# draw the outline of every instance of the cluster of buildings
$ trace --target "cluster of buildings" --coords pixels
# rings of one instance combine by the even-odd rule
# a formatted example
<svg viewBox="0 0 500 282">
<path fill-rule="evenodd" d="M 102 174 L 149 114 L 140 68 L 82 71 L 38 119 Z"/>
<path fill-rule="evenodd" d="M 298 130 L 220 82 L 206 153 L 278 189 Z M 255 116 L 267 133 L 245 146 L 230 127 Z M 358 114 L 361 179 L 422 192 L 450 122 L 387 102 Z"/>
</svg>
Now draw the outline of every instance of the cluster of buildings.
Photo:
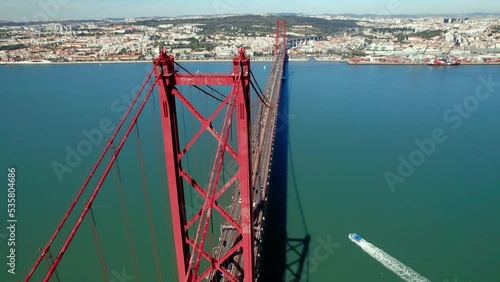
<svg viewBox="0 0 500 282">
<path fill-rule="evenodd" d="M 121 21 L 104 21 L 73 23 L 51 23 L 0 27 L 0 63 L 15 62 L 71 62 L 152 60 L 160 48 L 165 48 L 180 60 L 207 60 L 228 59 L 235 55 L 238 49 L 244 47 L 250 55 L 257 59 L 266 59 L 272 55 L 275 38 L 273 33 L 258 36 L 239 33 L 238 30 L 211 34 L 204 33 L 204 26 L 198 23 L 166 24 L 152 27 L 135 20 L 128 19 Z M 290 51 L 291 58 L 305 58 L 313 56 L 321 60 L 339 60 L 378 61 L 407 63 L 424 62 L 433 58 L 445 56 L 466 62 L 477 63 L 500 62 L 500 21 L 499 17 L 465 18 L 448 18 L 426 17 L 412 18 L 364 17 L 350 18 L 343 16 L 317 16 L 329 20 L 349 19 L 357 21 L 359 28 L 344 30 L 335 34 L 325 35 L 312 34 L 315 26 L 309 25 L 289 26 L 289 38 L 303 38 L 295 41 Z"/>
<path fill-rule="evenodd" d="M 136 24 L 92 22 L 92 23 L 71 24 L 57 23 L 0 27 L 0 62 L 78 62 L 101 61 L 124 61 L 151 60 L 163 48 L 174 54 L 177 59 L 186 60 L 227 59 L 235 55 L 239 47 L 245 47 L 252 56 L 272 56 L 272 47 L 274 43 L 274 36 L 270 34 L 262 37 L 230 36 L 222 34 L 202 34 L 203 28 L 200 24 L 169 24 L 152 27 Z"/>
<path fill-rule="evenodd" d="M 455 60 L 464 63 L 500 63 L 500 17 L 490 17 L 464 18 L 445 18 L 431 17 L 409 18 L 358 18 L 358 25 L 364 27 L 357 32 L 350 34 L 346 33 L 342 36 L 330 36 L 324 41 L 311 42 L 292 51 L 298 54 L 308 53 L 343 60 L 351 60 L 394 63 L 425 63 L 437 59 L 444 59 Z M 327 19 L 334 19 L 339 17 L 330 17 L 326 16 Z"/>
</svg>

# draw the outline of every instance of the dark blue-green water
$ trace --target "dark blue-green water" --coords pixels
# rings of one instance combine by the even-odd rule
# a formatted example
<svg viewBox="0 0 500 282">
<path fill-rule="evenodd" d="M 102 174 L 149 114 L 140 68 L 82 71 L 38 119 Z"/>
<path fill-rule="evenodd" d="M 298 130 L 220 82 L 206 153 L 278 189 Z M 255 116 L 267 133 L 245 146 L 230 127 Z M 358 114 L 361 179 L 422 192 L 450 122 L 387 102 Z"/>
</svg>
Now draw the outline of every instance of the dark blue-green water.
<svg viewBox="0 0 500 282">
<path fill-rule="evenodd" d="M 367 255 L 346 237 L 351 231 L 357 233 L 432 281 L 500 281 L 500 175 L 498 171 L 500 162 L 500 71 L 497 67 L 468 66 L 453 68 L 441 68 L 402 66 L 351 66 L 333 63 L 291 62 L 289 78 L 289 138 L 287 206 L 287 236 L 297 238 L 307 234 L 299 210 L 298 194 L 311 240 L 309 256 L 309 281 L 401 281 L 398 277 Z M 104 146 L 105 141 L 97 142 L 86 155 L 58 179 L 53 167 L 53 162 L 66 163 L 67 147 L 76 149 L 85 136 L 82 132 L 99 128 L 104 118 L 117 125 L 128 96 L 134 94 L 149 70 L 150 64 L 91 64 L 85 65 L 0 66 L 0 152 L 3 187 L 0 191 L 0 252 L 2 259 L 0 281 L 21 281 L 35 260 L 39 248 L 48 240 Z M 117 282 L 122 271 L 132 273 L 115 187 L 111 178 L 96 201 L 94 211 L 110 275 Z M 63 260 L 59 272 L 62 281 L 102 281 L 89 223 L 86 219 Z M 128 187 L 127 204 L 143 281 L 155 281 L 155 272 L 139 179 L 136 186 Z M 171 281 L 175 276 L 169 217 L 165 221 L 157 179 L 151 179 L 149 184 L 164 280 Z M 7 274 L 6 212 L 7 208 L 7 167 L 16 167 L 17 208 L 16 251 L 16 275 Z M 185 64 L 192 71 L 230 71 L 230 63 Z M 125 180 L 138 170 L 137 160 L 133 156 L 120 159 L 121 174 Z M 157 170 L 154 146 L 146 146 L 145 157 L 152 170 Z M 254 71 L 263 85 L 270 68 L 263 70 L 263 63 L 253 63 Z M 419 153 L 417 143 L 426 143 L 427 152 Z M 151 131 L 146 124 L 142 139 L 146 141 Z M 398 173 L 402 157 L 407 163 Z"/>
</svg>

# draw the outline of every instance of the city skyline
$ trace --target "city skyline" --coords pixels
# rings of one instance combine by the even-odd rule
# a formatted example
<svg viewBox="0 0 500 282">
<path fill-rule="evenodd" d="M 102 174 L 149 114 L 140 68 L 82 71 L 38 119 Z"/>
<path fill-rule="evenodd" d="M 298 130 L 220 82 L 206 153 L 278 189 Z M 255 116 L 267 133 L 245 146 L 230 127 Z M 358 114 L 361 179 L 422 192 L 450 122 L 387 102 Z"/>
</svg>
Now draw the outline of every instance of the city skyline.
<svg viewBox="0 0 500 282">
<path fill-rule="evenodd" d="M 372 14 L 387 15 L 410 14 L 414 15 L 425 14 L 453 15 L 483 13 L 500 13 L 500 2 L 494 3 L 488 0 L 466 1 L 459 2 L 448 0 L 438 2 L 430 0 L 414 1 L 388 0 L 375 3 L 369 0 L 353 0 L 348 2 L 334 3 L 324 0 L 290 3 L 290 1 L 280 0 L 275 1 L 271 4 L 262 0 L 253 1 L 251 6 L 240 0 L 215 0 L 211 1 L 193 0 L 189 4 L 171 3 L 165 3 L 149 0 L 143 1 L 140 5 L 130 0 L 107 0 L 103 1 L 89 0 L 28 0 L 23 3 L 0 0 L 0 20 L 19 22 L 29 21 L 78 20 L 109 18 L 160 17 L 173 16 L 200 15 L 235 14 L 293 13 L 316 14 Z"/>
</svg>

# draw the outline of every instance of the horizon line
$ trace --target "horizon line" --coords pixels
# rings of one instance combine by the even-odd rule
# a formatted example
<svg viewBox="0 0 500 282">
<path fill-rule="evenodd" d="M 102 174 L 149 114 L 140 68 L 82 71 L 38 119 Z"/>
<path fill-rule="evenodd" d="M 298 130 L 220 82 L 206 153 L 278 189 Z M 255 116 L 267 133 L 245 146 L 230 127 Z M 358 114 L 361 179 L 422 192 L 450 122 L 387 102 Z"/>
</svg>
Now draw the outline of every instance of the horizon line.
<svg viewBox="0 0 500 282">
<path fill-rule="evenodd" d="M 360 14 L 352 13 L 320 13 L 322 14 L 311 13 L 278 12 L 280 13 L 242 13 L 220 14 L 196 14 L 188 15 L 190 14 L 171 16 L 146 16 L 124 17 L 86 18 L 88 19 L 56 19 L 45 21 L 26 21 L 4 20 L 0 19 L 0 24 L 13 23 L 46 23 L 72 21 L 92 21 L 116 19 L 116 20 L 127 19 L 159 18 L 172 18 L 195 17 L 207 18 L 211 17 L 234 16 L 249 16 L 253 15 L 257 16 L 274 15 L 312 16 L 354 16 L 358 17 L 369 16 L 385 17 L 392 18 L 413 16 L 416 17 L 434 16 L 432 17 L 456 15 L 454 16 L 479 15 L 488 16 L 492 15 L 499 16 L 500 12 L 475 12 L 453 13 L 419 13 L 413 14 L 409 13 L 397 14 L 387 14 L 365 13 Z"/>
</svg>

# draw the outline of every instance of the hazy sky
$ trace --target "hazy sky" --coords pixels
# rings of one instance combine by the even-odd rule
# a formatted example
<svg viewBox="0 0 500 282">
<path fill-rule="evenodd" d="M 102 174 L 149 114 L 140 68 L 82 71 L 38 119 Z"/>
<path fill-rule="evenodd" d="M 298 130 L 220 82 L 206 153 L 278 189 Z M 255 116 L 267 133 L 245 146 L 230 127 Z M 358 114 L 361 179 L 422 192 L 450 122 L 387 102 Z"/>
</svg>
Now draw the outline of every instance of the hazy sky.
<svg viewBox="0 0 500 282">
<path fill-rule="evenodd" d="M 304 1 L 288 0 L 199 0 L 177 1 L 154 0 L 43 0 L 0 0 L 0 20 L 39 20 L 86 19 L 118 17 L 163 16 L 235 13 L 263 13 L 292 12 L 318 14 L 325 13 L 350 13 L 363 14 L 367 13 L 386 14 L 402 14 L 439 13 L 456 14 L 463 13 L 486 12 L 500 13 L 500 1 L 496 0 L 372 0 L 308 0 Z"/>
</svg>

